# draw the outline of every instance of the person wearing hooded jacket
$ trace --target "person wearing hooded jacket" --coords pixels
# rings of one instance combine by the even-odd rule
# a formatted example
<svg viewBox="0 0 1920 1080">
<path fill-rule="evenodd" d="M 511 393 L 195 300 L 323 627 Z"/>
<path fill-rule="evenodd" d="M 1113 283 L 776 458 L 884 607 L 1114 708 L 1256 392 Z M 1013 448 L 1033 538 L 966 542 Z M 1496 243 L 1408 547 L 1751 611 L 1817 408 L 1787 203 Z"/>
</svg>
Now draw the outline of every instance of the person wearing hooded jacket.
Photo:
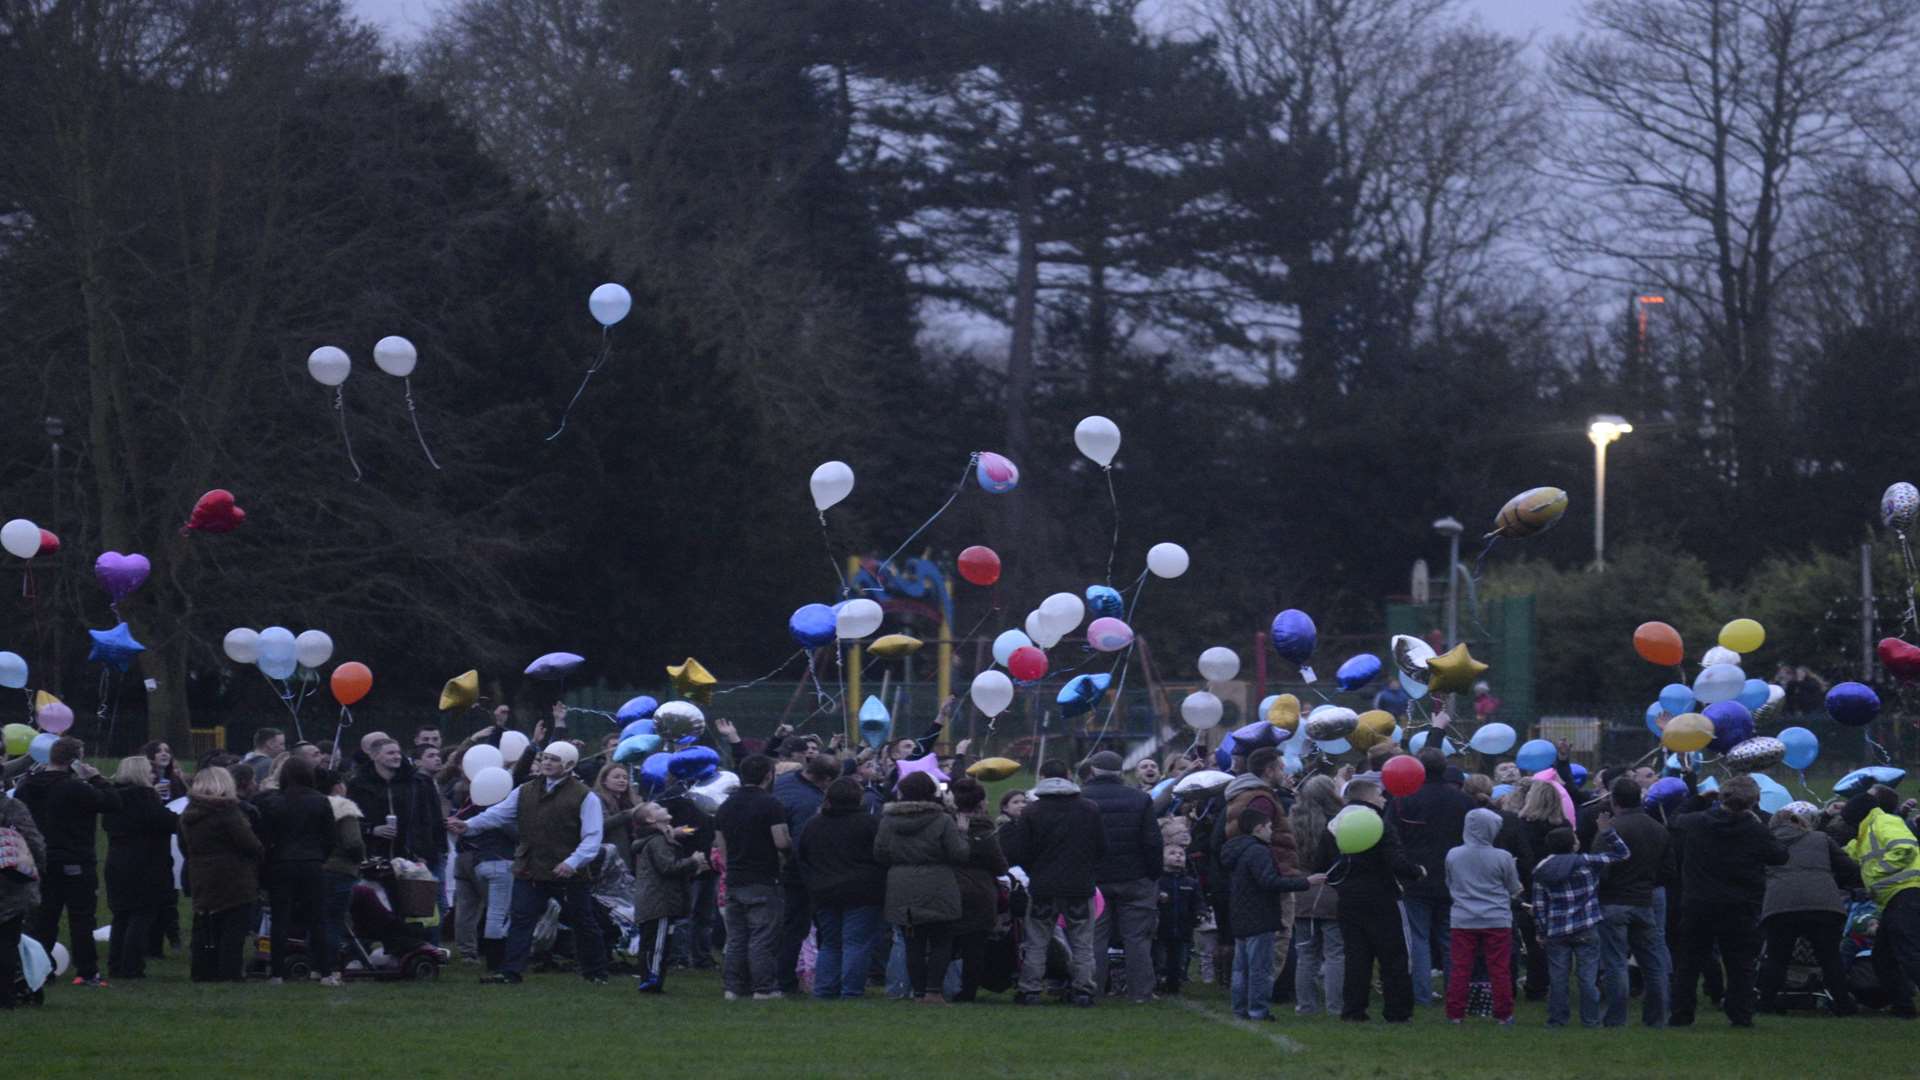
<svg viewBox="0 0 1920 1080">
<path fill-rule="evenodd" d="M 1845 1016 L 1856 1012 L 1838 950 L 1846 922 L 1846 899 L 1842 889 L 1862 884 L 1858 867 L 1829 835 L 1812 828 L 1812 822 L 1787 808 L 1775 813 L 1769 823 L 1773 836 L 1789 853 L 1784 865 L 1768 867 L 1766 892 L 1760 917 L 1766 943 L 1758 978 L 1759 1012 L 1778 1012 L 1777 998 L 1797 940 L 1806 940 L 1820 967 L 1834 1014 Z"/>
<path fill-rule="evenodd" d="M 813 913 L 817 947 L 813 995 L 823 999 L 863 997 L 870 958 L 878 935 L 886 889 L 887 868 L 876 860 L 874 851 L 879 819 L 866 811 L 866 787 L 856 778 L 843 776 L 828 785 L 823 808 L 807 823 L 798 840 L 798 864 L 815 907 Z"/>
<path fill-rule="evenodd" d="M 955 953 L 962 963 L 961 986 L 955 1002 L 974 1002 L 987 968 L 987 945 L 999 917 L 999 877 L 1009 870 L 998 840 L 996 828 L 987 811 L 986 791 L 976 778 L 961 776 L 950 785 L 950 795 L 965 834 L 969 850 L 967 861 L 955 869 L 963 913 L 955 926 Z"/>
<path fill-rule="evenodd" d="M 1014 1003 L 1027 1006 L 1038 1002 L 1046 970 L 1047 952 L 1057 920 L 1064 920 L 1070 956 L 1071 1002 L 1083 1008 L 1094 1004 L 1092 902 L 1097 864 L 1106 851 L 1098 807 L 1081 796 L 1080 788 L 1069 779 L 1064 764 L 1052 761 L 1042 764 L 1041 778 L 1024 810 L 999 832 L 1006 861 L 1021 868 L 1027 877 L 1028 907 L 1021 924 L 1021 971 Z"/>
<path fill-rule="evenodd" d="M 1864 884 L 1881 910 L 1879 932 L 1872 955 L 1873 968 L 1883 989 L 1891 996 L 1890 1013 L 1909 1020 L 1917 1015 L 1913 1000 L 1914 983 L 1920 982 L 1920 843 L 1904 821 L 1883 809 L 1871 791 L 1852 796 L 1842 810 L 1841 821 L 1852 830 L 1853 839 L 1846 845 L 1846 854 L 1858 863 Z"/>
<path fill-rule="evenodd" d="M 317 775 L 304 758 L 289 758 L 282 770 L 280 787 L 260 799 L 271 917 L 270 957 L 273 982 L 284 979 L 289 934 L 296 923 L 303 929 L 314 971 L 325 981 L 334 979 L 335 946 L 325 914 L 327 900 L 323 866 L 335 849 L 336 819 L 327 796 L 316 788 Z"/>
<path fill-rule="evenodd" d="M 1725 973 L 1724 1010 L 1735 1027 L 1753 1026 L 1755 965 L 1760 945 L 1758 925 L 1766 883 L 1766 867 L 1786 864 L 1789 855 L 1755 813 L 1760 789 L 1750 776 L 1736 776 L 1719 787 L 1719 806 L 1679 816 L 1670 825 L 1678 846 L 1682 877 L 1681 928 L 1670 1026 L 1689 1026 L 1694 1020 L 1696 983 L 1701 971 L 1714 963 L 1713 950 L 1717 944 Z"/>
<path fill-rule="evenodd" d="M 1511 954 L 1512 902 L 1522 891 L 1516 860 L 1510 852 L 1495 846 L 1503 825 L 1500 815 L 1490 809 L 1476 808 L 1466 814 L 1462 844 L 1448 852 L 1445 863 L 1448 891 L 1451 897 L 1449 953 L 1450 961 L 1445 1008 L 1449 1020 L 1457 1024 L 1464 1020 L 1474 959 L 1484 958 L 1492 988 L 1493 1018 L 1502 1024 L 1513 1021 Z"/>
<path fill-rule="evenodd" d="M 1436 1001 L 1431 974 L 1437 954 L 1440 970 L 1449 970 L 1449 919 L 1451 904 L 1445 870 L 1447 854 L 1462 843 L 1466 814 L 1475 807 L 1471 797 L 1446 779 L 1446 756 L 1440 749 L 1429 747 L 1417 755 L 1426 775 L 1421 787 L 1411 794 L 1391 801 L 1387 814 L 1410 858 L 1424 867 L 1424 877 L 1409 885 L 1401 905 L 1405 915 L 1415 1004 L 1428 1005 Z"/>
<path fill-rule="evenodd" d="M 364 759 L 347 784 L 347 796 L 359 806 L 366 848 L 371 856 L 404 857 L 422 862 L 439 874 L 446 848 L 446 833 L 439 790 L 431 777 L 406 759 L 397 741 L 383 737 L 372 742 L 364 752 Z"/>
<path fill-rule="evenodd" d="M 1243 809 L 1236 823 L 1236 835 L 1221 849 L 1221 868 L 1229 875 L 1231 896 L 1231 935 L 1235 944 L 1231 980 L 1231 1004 L 1235 1017 L 1248 1020 L 1268 1020 L 1273 977 L 1274 936 L 1285 923 L 1285 898 L 1325 880 L 1324 874 L 1312 879 L 1282 875 L 1275 866 L 1270 850 L 1274 820 L 1260 809 Z"/>
<path fill-rule="evenodd" d="M 1150 795 L 1125 783 L 1120 755 L 1103 750 L 1089 757 L 1082 796 L 1099 808 L 1105 849 L 1096 868 L 1095 880 L 1105 899 L 1105 910 L 1095 918 L 1095 986 L 1104 989 L 1108 984 L 1108 947 L 1116 928 L 1124 950 L 1128 997 L 1137 1004 L 1153 1000 L 1154 980 L 1152 946 L 1158 915 L 1158 880 L 1162 867 L 1162 842 Z"/>
<path fill-rule="evenodd" d="M 182 853 L 186 861 L 185 881 L 191 898 L 193 915 L 190 972 L 191 981 L 241 981 L 244 977 L 247 938 L 254 928 L 248 921 L 257 904 L 260 865 L 265 849 L 237 795 L 234 772 L 219 766 L 208 766 L 195 771 L 189 784 L 188 803 L 178 822 Z"/>
<path fill-rule="evenodd" d="M 1331 829 L 1322 832 L 1314 865 L 1327 867 L 1326 880 L 1334 885 L 1338 898 L 1338 918 L 1345 958 L 1341 1020 L 1366 1022 L 1374 967 L 1378 962 L 1384 1002 L 1383 1017 L 1389 1023 L 1410 1021 L 1413 1005 L 1406 939 L 1399 910 L 1403 881 L 1418 881 L 1426 872 L 1425 867 L 1405 854 L 1393 823 L 1383 815 L 1385 800 L 1379 785 L 1354 779 L 1347 784 L 1344 796 L 1347 807 L 1360 806 L 1382 816 L 1382 837 L 1369 849 L 1351 854 L 1341 853 Z"/>
<path fill-rule="evenodd" d="M 951 958 L 953 928 L 963 912 L 955 866 L 965 863 L 970 851 L 962 831 L 941 802 L 932 776 L 916 771 L 899 781 L 899 799 L 885 806 L 874 841 L 874 858 L 888 868 L 884 915 L 888 922 L 904 929 L 909 979 L 913 994 L 924 1004 L 942 1003 L 941 985 Z"/>
<path fill-rule="evenodd" d="M 108 841 L 104 878 L 111 921 L 107 970 L 109 978 L 144 979 L 148 944 L 165 906 L 174 901 L 171 844 L 177 821 L 152 785 L 152 765 L 144 755 L 123 758 L 116 773 L 114 787 L 120 798 L 120 808 L 102 815 L 101 824 Z"/>
</svg>

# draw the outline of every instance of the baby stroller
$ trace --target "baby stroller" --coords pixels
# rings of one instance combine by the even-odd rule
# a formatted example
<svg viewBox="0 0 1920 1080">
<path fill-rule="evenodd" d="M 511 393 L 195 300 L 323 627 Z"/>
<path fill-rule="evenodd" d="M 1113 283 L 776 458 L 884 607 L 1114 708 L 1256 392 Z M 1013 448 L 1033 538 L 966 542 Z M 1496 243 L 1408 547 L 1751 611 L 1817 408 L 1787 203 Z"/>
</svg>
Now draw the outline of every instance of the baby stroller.
<svg viewBox="0 0 1920 1080">
<path fill-rule="evenodd" d="M 1857 1004 L 1867 1008 L 1882 1009 L 1891 1003 L 1891 996 L 1881 984 L 1872 962 L 1874 941 L 1879 929 L 1879 908 L 1872 901 L 1851 902 L 1848 907 L 1845 933 L 1841 945 L 1842 963 L 1846 970 L 1849 988 Z"/>
<path fill-rule="evenodd" d="M 633 956 L 639 948 L 637 925 L 632 918 L 635 881 L 627 862 L 618 856 L 613 845 L 603 844 L 598 855 L 583 868 L 591 882 L 592 910 L 610 961 L 617 962 L 622 955 Z M 551 899 L 535 925 L 531 946 L 531 958 L 539 970 L 561 970 L 578 963 L 574 929 L 565 919 L 562 904 Z"/>
<path fill-rule="evenodd" d="M 413 921 L 437 916 L 436 881 L 403 876 L 391 861 L 383 858 L 362 863 L 350 900 L 346 933 L 334 968 L 346 979 L 435 981 L 449 953 L 427 942 L 421 926 Z M 306 980 L 315 969 L 306 939 L 290 937 L 287 942 L 286 979 Z M 264 920 L 258 943 L 260 965 L 267 964 L 270 945 L 268 923 Z"/>
</svg>

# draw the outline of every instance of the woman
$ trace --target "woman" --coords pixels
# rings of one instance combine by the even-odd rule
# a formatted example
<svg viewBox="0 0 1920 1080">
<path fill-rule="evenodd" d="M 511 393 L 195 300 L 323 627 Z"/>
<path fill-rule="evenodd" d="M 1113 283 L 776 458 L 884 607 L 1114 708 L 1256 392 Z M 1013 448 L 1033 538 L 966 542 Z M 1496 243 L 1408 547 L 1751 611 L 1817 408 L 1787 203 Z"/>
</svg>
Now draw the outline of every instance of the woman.
<svg viewBox="0 0 1920 1080">
<path fill-rule="evenodd" d="M 150 938 L 164 905 L 173 897 L 172 867 L 170 839 L 177 824 L 152 786 L 152 769 L 147 757 L 135 755 L 121 760 L 113 782 L 119 797 L 119 809 L 102 815 L 102 826 L 108 838 L 105 877 L 108 905 L 112 914 L 107 973 L 110 978 L 143 979 Z"/>
<path fill-rule="evenodd" d="M 635 879 L 633 914 L 641 948 L 639 959 L 643 971 L 636 989 L 642 993 L 664 993 L 668 933 L 673 920 L 686 916 L 690 910 L 689 882 L 707 868 L 705 852 L 696 851 L 684 857 L 673 841 L 672 814 L 660 804 L 646 803 L 628 812 L 640 834 L 631 851 L 622 853 L 633 860 Z M 625 768 L 614 764 L 604 771 Z"/>
<path fill-rule="evenodd" d="M 163 804 L 186 798 L 188 790 L 187 782 L 168 743 L 155 740 L 142 745 L 140 752 L 152 765 L 155 790 Z M 148 955 L 153 958 L 162 958 L 168 945 L 178 948 L 182 942 L 174 875 L 169 874 L 169 895 L 162 906 L 149 940 Z"/>
<path fill-rule="evenodd" d="M 812 995 L 822 999 L 863 997 L 870 955 L 878 937 L 887 871 L 873 854 L 880 820 L 867 811 L 865 787 L 855 778 L 843 777 L 829 784 L 821 810 L 804 827 L 798 842 L 800 868 L 814 907 L 814 921 L 817 949 Z"/>
<path fill-rule="evenodd" d="M 1345 958 L 1338 918 L 1338 896 L 1333 886 L 1321 883 L 1296 897 L 1295 948 L 1295 1009 L 1299 1015 L 1316 1015 L 1325 1010 L 1338 1011 L 1343 1000 Z M 1330 820 L 1343 808 L 1334 778 L 1315 774 L 1299 788 L 1289 820 L 1300 851 L 1307 854 L 1306 871 L 1316 874 L 1328 872 L 1333 860 L 1325 858 L 1320 839 Z"/>
<path fill-rule="evenodd" d="M 344 775 L 329 769 L 319 769 L 315 775 L 316 789 L 325 792 L 332 812 L 335 833 L 333 850 L 322 865 L 325 901 L 324 916 L 333 948 L 338 949 L 345 940 L 354 884 L 358 879 L 361 865 L 367 858 L 360 806 L 346 796 L 346 781 Z M 330 975 L 330 985 L 339 985 L 340 975 Z"/>
<path fill-rule="evenodd" d="M 1538 855 L 1548 851 L 1547 836 L 1556 829 L 1573 827 L 1567 820 L 1558 787 L 1550 782 L 1525 779 L 1526 788 L 1519 813 L 1521 837 L 1526 849 Z M 1546 952 L 1530 909 L 1522 907 L 1516 927 L 1526 952 L 1525 998 L 1531 1001 L 1546 1000 L 1549 986 L 1549 976 Z M 1517 860 L 1525 897 L 1532 895 L 1532 876 L 1536 859 Z"/>
<path fill-rule="evenodd" d="M 1028 800 L 1028 793 L 1024 790 L 1017 789 L 1004 793 L 999 802 L 999 813 L 996 819 L 996 827 L 1004 827 L 1020 817 Z"/>
<path fill-rule="evenodd" d="M 460 905 L 474 905 L 472 910 L 485 914 L 476 927 L 476 950 L 487 974 L 497 972 L 504 960 L 513 882 L 511 870 L 518 843 L 518 832 L 515 826 L 508 825 L 478 833 L 467 832 L 455 840 L 456 858 L 472 861 L 473 897 L 461 892 Z M 486 809 L 473 804 L 467 796 L 464 806 L 453 816 L 467 821 Z"/>
<path fill-rule="evenodd" d="M 1807 941 L 1818 963 L 1836 1015 L 1845 1016 L 1856 1013 L 1838 948 L 1845 925 L 1847 906 L 1842 889 L 1861 884 L 1859 867 L 1828 834 L 1813 828 L 1813 821 L 1785 808 L 1771 816 L 1771 834 L 1789 854 L 1786 864 L 1767 867 L 1761 924 L 1767 939 L 1758 979 L 1760 1012 L 1779 1012 L 1777 1001 L 1797 939 Z"/>
<path fill-rule="evenodd" d="M 951 957 L 953 928 L 963 911 L 954 867 L 968 861 L 969 849 L 966 837 L 938 799 L 935 781 L 924 772 L 911 772 L 899 782 L 899 799 L 885 806 L 873 847 L 877 861 L 888 867 L 884 917 L 904 930 L 910 991 L 923 1004 L 944 1004 L 939 990 Z"/>
<path fill-rule="evenodd" d="M 987 792 L 977 779 L 963 775 L 950 784 L 950 793 L 968 845 L 967 861 L 955 870 L 961 898 L 961 915 L 953 927 L 955 950 L 962 962 L 961 989 L 955 1000 L 959 1002 L 974 1002 L 985 969 L 989 937 L 994 930 L 999 916 L 999 877 L 1008 872 L 1008 864 L 998 842 L 996 825 L 986 810 Z"/>
<path fill-rule="evenodd" d="M 317 780 L 313 767 L 302 757 L 292 757 L 276 764 L 279 788 L 260 797 L 262 828 L 266 838 L 267 883 L 271 913 L 271 938 L 272 984 L 279 985 L 284 979 L 289 937 L 297 926 L 302 933 L 316 974 L 329 985 L 339 985 L 334 973 L 335 949 L 326 920 L 326 885 L 323 866 L 336 846 L 337 828 L 334 811 L 327 796 L 316 789 Z"/>
<path fill-rule="evenodd" d="M 193 981 L 240 981 L 244 976 L 245 944 L 253 927 L 248 919 L 256 904 L 259 887 L 259 865 L 264 849 L 237 797 L 233 772 L 215 765 L 195 772 L 188 791 L 189 804 L 178 820 L 181 845 L 187 864 L 186 879 L 194 913 L 191 947 L 191 977 Z"/>
<path fill-rule="evenodd" d="M 602 803 L 603 843 L 612 845 L 630 867 L 639 837 L 632 834 L 639 802 L 633 793 L 629 770 L 625 764 L 609 763 L 601 769 L 591 789 Z"/>
</svg>

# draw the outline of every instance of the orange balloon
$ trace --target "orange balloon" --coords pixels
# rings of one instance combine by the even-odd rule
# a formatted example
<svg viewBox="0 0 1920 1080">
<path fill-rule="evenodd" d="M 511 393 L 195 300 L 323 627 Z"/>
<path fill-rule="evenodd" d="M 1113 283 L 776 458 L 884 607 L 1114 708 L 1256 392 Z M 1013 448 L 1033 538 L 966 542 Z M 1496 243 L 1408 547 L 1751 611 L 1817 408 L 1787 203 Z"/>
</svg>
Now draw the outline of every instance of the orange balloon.
<svg viewBox="0 0 1920 1080">
<path fill-rule="evenodd" d="M 1684 645 L 1680 634 L 1672 627 L 1664 622 L 1650 621 L 1640 625 L 1634 632 L 1633 643 L 1637 654 L 1645 660 L 1659 666 L 1679 666 L 1684 660 Z"/>
<path fill-rule="evenodd" d="M 367 666 L 359 662 L 347 662 L 338 666 L 332 674 L 330 684 L 332 694 L 341 705 L 350 706 L 362 700 L 370 690 L 372 682 L 372 673 Z"/>
</svg>

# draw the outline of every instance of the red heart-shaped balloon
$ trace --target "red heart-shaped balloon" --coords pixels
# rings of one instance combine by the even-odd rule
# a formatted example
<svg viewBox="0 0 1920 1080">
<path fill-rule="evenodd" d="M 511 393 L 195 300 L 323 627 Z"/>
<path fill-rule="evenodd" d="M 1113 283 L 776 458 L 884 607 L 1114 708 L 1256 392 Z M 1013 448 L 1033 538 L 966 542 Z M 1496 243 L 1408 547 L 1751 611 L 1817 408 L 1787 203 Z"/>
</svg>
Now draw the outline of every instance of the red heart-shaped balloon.
<svg viewBox="0 0 1920 1080">
<path fill-rule="evenodd" d="M 1891 637 L 1880 640 L 1877 647 L 1877 654 L 1883 666 L 1888 672 L 1901 681 L 1913 681 L 1920 678 L 1920 648 L 1901 639 Z"/>
<path fill-rule="evenodd" d="M 245 512 L 235 505 L 232 493 L 224 489 L 212 489 L 205 494 L 196 502 L 186 528 L 192 530 L 214 533 L 225 533 L 233 530 L 245 521 Z"/>
</svg>

